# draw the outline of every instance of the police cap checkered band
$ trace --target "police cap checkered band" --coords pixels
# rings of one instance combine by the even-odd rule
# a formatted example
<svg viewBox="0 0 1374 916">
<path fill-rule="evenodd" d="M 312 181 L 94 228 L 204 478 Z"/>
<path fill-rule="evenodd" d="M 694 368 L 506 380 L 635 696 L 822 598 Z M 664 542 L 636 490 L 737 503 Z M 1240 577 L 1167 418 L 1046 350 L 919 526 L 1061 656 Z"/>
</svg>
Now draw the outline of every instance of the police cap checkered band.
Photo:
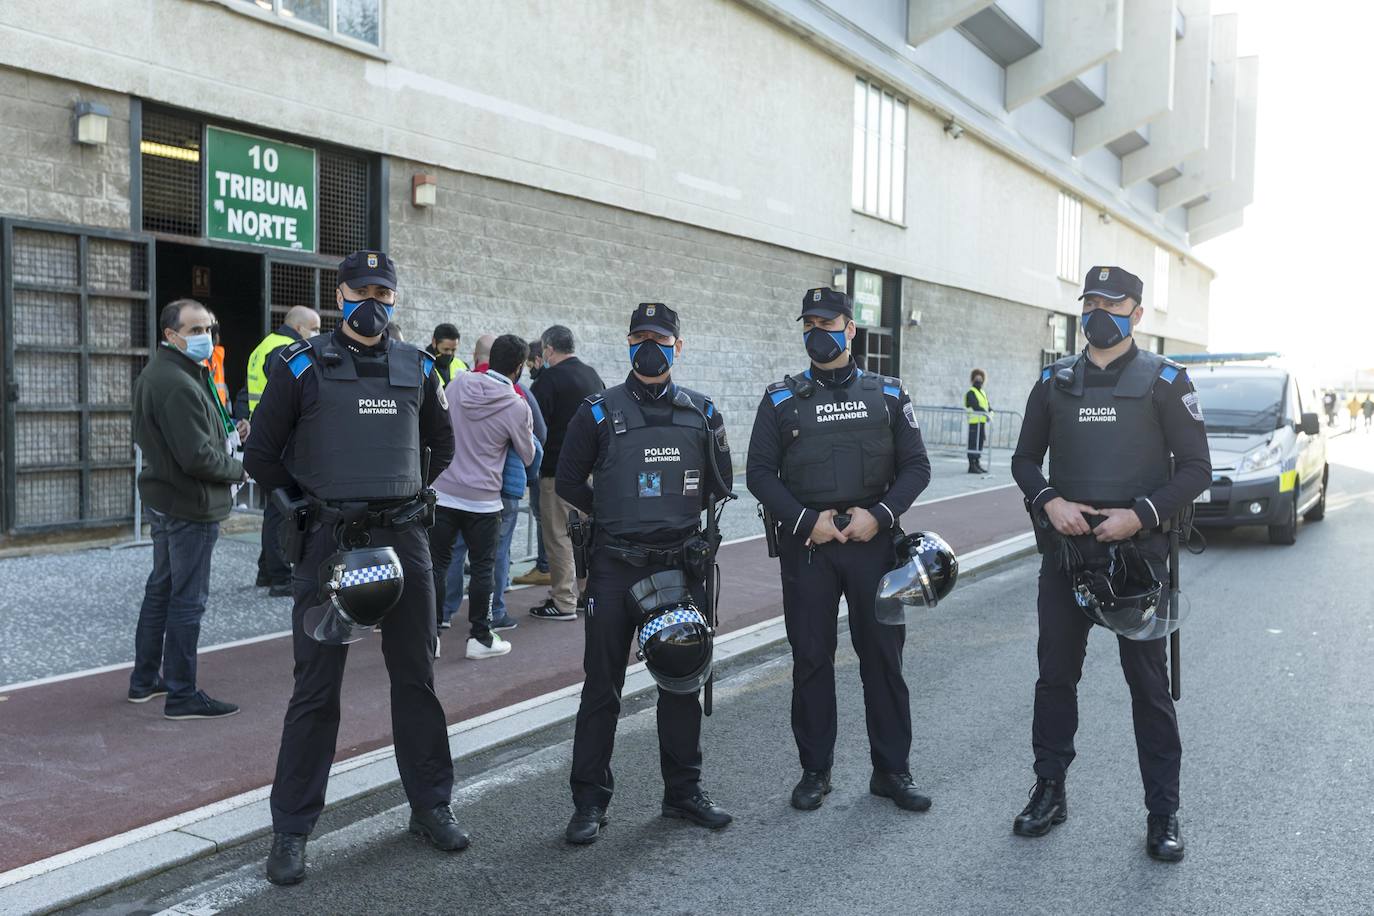
<svg viewBox="0 0 1374 916">
<path fill-rule="evenodd" d="M 401 578 L 401 570 L 393 564 L 382 564 L 344 572 L 340 580 L 340 588 L 347 588 L 373 582 L 384 581 Z"/>
</svg>

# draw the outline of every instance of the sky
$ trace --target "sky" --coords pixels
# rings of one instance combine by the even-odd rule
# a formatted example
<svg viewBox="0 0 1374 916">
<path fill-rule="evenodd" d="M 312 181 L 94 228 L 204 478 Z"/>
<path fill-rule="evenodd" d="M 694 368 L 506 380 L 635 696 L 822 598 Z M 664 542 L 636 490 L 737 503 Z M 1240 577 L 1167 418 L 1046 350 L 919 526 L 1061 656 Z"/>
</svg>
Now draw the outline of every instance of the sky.
<svg viewBox="0 0 1374 916">
<path fill-rule="evenodd" d="M 1210 351 L 1276 350 L 1300 366 L 1319 367 L 1336 381 L 1359 367 L 1374 371 L 1374 321 L 1370 320 L 1374 295 L 1374 250 L 1371 136 L 1369 62 L 1374 24 L 1374 4 L 1368 0 L 1312 0 L 1299 4 L 1267 0 L 1213 0 L 1213 13 L 1239 13 L 1239 54 L 1260 56 L 1255 200 L 1245 211 L 1243 227 L 1195 247 L 1194 254 L 1218 273 L 1210 291 Z"/>
</svg>

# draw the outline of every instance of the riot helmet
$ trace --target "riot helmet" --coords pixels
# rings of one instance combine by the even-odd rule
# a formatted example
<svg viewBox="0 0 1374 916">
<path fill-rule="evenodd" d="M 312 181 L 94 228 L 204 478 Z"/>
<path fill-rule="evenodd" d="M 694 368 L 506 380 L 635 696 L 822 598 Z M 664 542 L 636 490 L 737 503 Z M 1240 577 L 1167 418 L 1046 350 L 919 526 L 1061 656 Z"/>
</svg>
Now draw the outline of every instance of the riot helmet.
<svg viewBox="0 0 1374 916">
<path fill-rule="evenodd" d="M 694 604 L 684 571 L 673 569 L 653 574 L 631 586 L 630 592 L 642 614 L 637 634 L 637 655 L 660 688 L 670 693 L 692 694 L 701 689 L 710 677 L 713 657 L 713 631 L 705 617 Z"/>
<path fill-rule="evenodd" d="M 405 585 L 401 563 L 394 549 L 388 546 L 347 549 L 337 552 L 322 564 L 319 573 L 320 603 L 306 610 L 303 621 L 304 632 L 323 645 L 345 645 L 362 639 L 390 610 L 399 600 Z"/>
<path fill-rule="evenodd" d="M 1075 601 L 1089 619 L 1123 637 L 1134 640 L 1156 639 L 1171 634 L 1181 624 L 1182 610 L 1166 598 L 1163 584 L 1133 540 L 1107 544 L 1104 554 L 1084 561 L 1070 573 Z"/>
<path fill-rule="evenodd" d="M 897 626 L 907 624 L 910 607 L 935 607 L 953 588 L 957 580 L 959 566 L 957 556 L 945 540 L 933 532 L 915 532 L 899 537 L 894 543 L 896 566 L 880 579 L 875 605 L 876 619 L 881 623 Z"/>
</svg>

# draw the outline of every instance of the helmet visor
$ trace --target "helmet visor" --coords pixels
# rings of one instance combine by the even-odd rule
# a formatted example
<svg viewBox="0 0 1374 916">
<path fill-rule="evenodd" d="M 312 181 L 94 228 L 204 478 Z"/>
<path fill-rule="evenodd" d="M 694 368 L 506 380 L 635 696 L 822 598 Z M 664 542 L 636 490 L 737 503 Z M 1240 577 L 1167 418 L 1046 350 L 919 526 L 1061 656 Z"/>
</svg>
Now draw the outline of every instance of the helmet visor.
<svg viewBox="0 0 1374 916">
<path fill-rule="evenodd" d="M 351 619 L 335 597 L 331 595 L 329 599 L 306 610 L 303 617 L 303 630 L 311 638 L 323 645 L 342 646 L 361 640 L 372 630 L 373 625 L 358 623 Z"/>
<path fill-rule="evenodd" d="M 927 571 L 919 557 L 912 557 L 906 564 L 885 574 L 879 583 L 875 604 L 876 619 L 885 625 L 900 626 L 909 623 L 916 607 L 933 607 L 939 602 Z"/>
</svg>

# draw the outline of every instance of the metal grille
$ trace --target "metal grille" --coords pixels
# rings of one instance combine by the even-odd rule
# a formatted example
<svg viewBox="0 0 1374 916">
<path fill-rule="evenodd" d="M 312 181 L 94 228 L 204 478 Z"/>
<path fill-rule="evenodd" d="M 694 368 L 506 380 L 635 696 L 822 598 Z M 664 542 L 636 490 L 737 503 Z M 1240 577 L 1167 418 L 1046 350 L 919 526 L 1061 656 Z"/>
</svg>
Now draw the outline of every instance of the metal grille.
<svg viewBox="0 0 1374 916">
<path fill-rule="evenodd" d="M 142 200 L 143 226 L 145 230 L 191 236 L 202 235 L 202 166 L 201 159 L 203 124 L 198 120 L 146 108 L 142 120 Z"/>
<path fill-rule="evenodd" d="M 319 250 L 322 254 L 343 256 L 354 251 L 368 247 L 369 163 L 367 159 L 334 150 L 319 150 Z"/>
<path fill-rule="evenodd" d="M 0 290 L 7 326 L 14 330 L 4 347 L 4 522 L 9 531 L 115 523 L 129 518 L 132 511 L 133 461 L 130 416 L 133 383 L 147 360 L 152 323 L 151 243 L 118 233 L 80 230 L 15 221 L 0 221 L 0 238 L 7 261 L 0 268 L 5 284 Z"/>
<path fill-rule="evenodd" d="M 270 311 L 272 328 L 278 327 L 283 323 L 287 310 L 296 305 L 313 305 L 321 316 L 321 332 L 332 331 L 342 321 L 342 314 L 337 308 L 335 293 L 337 285 L 337 272 L 333 269 L 273 261 L 271 265 L 270 286 L 271 290 Z M 315 285 L 318 277 L 318 294 Z"/>
</svg>

